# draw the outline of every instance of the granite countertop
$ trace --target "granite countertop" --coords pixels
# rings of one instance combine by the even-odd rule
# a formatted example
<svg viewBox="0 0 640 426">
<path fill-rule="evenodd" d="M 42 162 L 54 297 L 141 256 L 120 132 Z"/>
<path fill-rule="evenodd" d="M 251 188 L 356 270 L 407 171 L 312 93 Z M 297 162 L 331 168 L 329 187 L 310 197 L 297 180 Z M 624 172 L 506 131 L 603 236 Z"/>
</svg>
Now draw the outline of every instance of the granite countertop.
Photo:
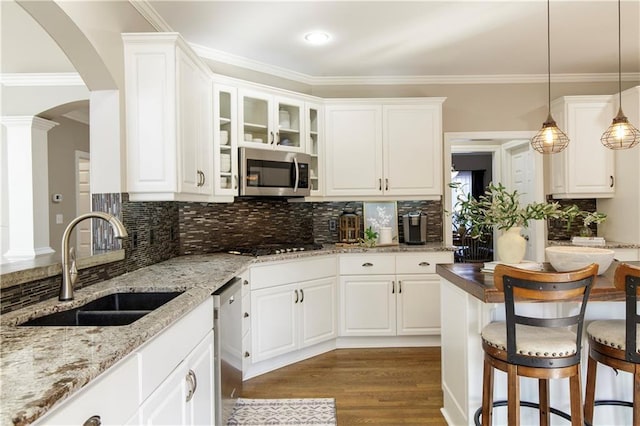
<svg viewBox="0 0 640 426">
<path fill-rule="evenodd" d="M 326 246 L 320 250 L 255 257 L 234 255 L 224 253 L 178 257 L 131 272 L 75 291 L 75 299 L 69 303 L 52 299 L 0 316 L 0 362 L 1 402 L 0 425 L 29 424 L 43 415 L 55 404 L 69 396 L 147 341 L 163 329 L 210 297 L 213 291 L 255 263 L 279 261 L 327 254 L 450 251 L 454 249 L 438 243 L 423 245 L 405 245 L 371 248 Z M 17 327 L 16 325 L 33 318 L 76 307 L 103 296 L 117 292 L 148 292 L 152 291 L 184 291 L 184 293 L 130 325 L 113 327 Z"/>
<path fill-rule="evenodd" d="M 478 299 L 486 303 L 504 303 L 504 294 L 497 290 L 493 282 L 493 273 L 486 273 L 481 271 L 483 264 L 465 263 L 458 263 L 454 264 L 440 264 L 436 266 L 436 273 L 454 285 Z M 614 273 L 617 266 L 620 262 L 614 261 L 604 274 L 597 276 L 593 287 L 590 293 L 589 301 L 624 301 L 624 292 L 618 290 L 614 287 L 613 282 Z M 548 263 L 542 263 L 544 271 L 554 271 L 553 267 Z M 640 266 L 640 262 L 623 262 L 626 263 Z"/>
</svg>

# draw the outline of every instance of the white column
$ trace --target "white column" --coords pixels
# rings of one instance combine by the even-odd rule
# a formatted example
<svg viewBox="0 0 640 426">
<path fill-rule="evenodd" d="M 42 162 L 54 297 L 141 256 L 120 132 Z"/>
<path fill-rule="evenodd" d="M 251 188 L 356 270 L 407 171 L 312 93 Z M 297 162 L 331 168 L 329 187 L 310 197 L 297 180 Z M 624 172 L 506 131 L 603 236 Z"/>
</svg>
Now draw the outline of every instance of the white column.
<svg viewBox="0 0 640 426">
<path fill-rule="evenodd" d="M 3 247 L 3 257 L 11 259 L 16 258 L 31 258 L 41 254 L 54 252 L 49 243 L 49 230 L 48 141 L 47 132 L 59 123 L 32 116 L 15 116 L 13 117 L 1 117 L 0 121 L 5 127 L 3 134 L 6 138 L 6 159 L 3 157 L 3 168 L 6 164 L 6 182 L 2 182 L 2 189 L 7 195 L 6 200 L 8 207 L 1 209 L 8 214 L 8 228 L 8 248 Z"/>
</svg>

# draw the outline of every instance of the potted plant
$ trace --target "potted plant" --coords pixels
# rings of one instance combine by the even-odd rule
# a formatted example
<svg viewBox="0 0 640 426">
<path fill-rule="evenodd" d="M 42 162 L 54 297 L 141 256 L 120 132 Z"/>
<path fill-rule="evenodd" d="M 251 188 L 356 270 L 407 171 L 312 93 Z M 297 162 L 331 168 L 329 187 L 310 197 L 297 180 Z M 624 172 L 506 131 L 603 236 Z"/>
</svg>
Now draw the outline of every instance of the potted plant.
<svg viewBox="0 0 640 426">
<path fill-rule="evenodd" d="M 510 192 L 500 183 L 496 184 L 490 183 L 484 194 L 475 199 L 470 193 L 458 195 L 455 206 L 453 215 L 458 226 L 464 226 L 467 234 L 473 238 L 480 238 L 487 229 L 495 228 L 504 231 L 497 241 L 498 260 L 508 263 L 520 263 L 524 257 L 526 249 L 526 241 L 520 234 L 521 229 L 528 226 L 529 222 L 533 220 L 543 220 L 551 218 L 566 220 L 569 225 L 577 218 L 582 217 L 584 222 L 593 223 L 601 223 L 607 216 L 601 213 L 581 211 L 577 206 L 573 205 L 563 209 L 558 202 L 534 202 L 524 205 L 519 202 L 521 194 L 516 191 Z M 450 187 L 460 189 L 460 184 L 452 183 Z"/>
</svg>

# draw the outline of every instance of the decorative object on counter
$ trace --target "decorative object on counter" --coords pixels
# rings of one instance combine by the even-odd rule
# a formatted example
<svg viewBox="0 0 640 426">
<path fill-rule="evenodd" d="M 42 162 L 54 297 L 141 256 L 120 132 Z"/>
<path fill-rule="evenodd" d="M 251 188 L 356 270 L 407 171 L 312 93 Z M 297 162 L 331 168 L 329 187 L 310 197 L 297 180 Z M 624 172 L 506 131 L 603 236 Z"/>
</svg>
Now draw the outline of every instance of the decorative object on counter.
<svg viewBox="0 0 640 426">
<path fill-rule="evenodd" d="M 550 44 L 550 2 L 547 0 L 547 54 L 548 76 L 548 116 L 542 127 L 531 140 L 532 147 L 537 151 L 543 154 L 548 154 L 559 153 L 565 149 L 569 142 L 569 138 L 557 125 L 551 114 L 551 97 Z"/>
<path fill-rule="evenodd" d="M 376 243 L 378 239 L 378 234 L 377 232 L 373 230 L 371 226 L 369 226 L 364 232 L 364 238 L 359 240 L 361 241 L 358 243 L 362 246 L 371 248 L 376 246 Z"/>
<path fill-rule="evenodd" d="M 618 60 L 619 94 L 619 108 L 617 114 L 613 119 L 612 123 L 603 134 L 601 138 L 602 144 L 608 148 L 616 150 L 621 149 L 628 149 L 633 147 L 640 143 L 640 131 L 632 125 L 622 111 L 621 67 L 621 1 L 618 0 Z"/>
<path fill-rule="evenodd" d="M 607 216 L 601 213 L 581 211 L 575 204 L 562 209 L 558 202 L 533 202 L 523 206 L 519 200 L 521 194 L 516 190 L 509 192 L 500 182 L 496 185 L 490 183 L 485 193 L 476 200 L 470 193 L 458 195 L 454 208 L 453 219 L 460 233 L 460 227 L 464 228 L 464 234 L 474 238 L 482 238 L 490 229 L 495 228 L 504 231 L 497 241 L 497 259 L 507 263 L 519 263 L 524 257 L 526 249 L 526 240 L 520 235 L 521 227 L 527 227 L 530 220 L 539 220 L 554 218 L 567 221 L 569 225 L 578 217 L 583 217 L 587 221 L 601 223 Z M 450 187 L 459 189 L 461 185 L 453 182 Z"/>
<path fill-rule="evenodd" d="M 391 245 L 398 245 L 397 206 L 396 202 L 365 202 L 363 207 L 364 215 L 364 227 L 367 228 L 371 227 L 374 231 L 378 233 L 378 246 Z"/>
<path fill-rule="evenodd" d="M 613 250 L 600 248 L 571 246 L 551 246 L 545 248 L 546 257 L 554 268 L 560 272 L 570 271 L 582 268 L 594 263 L 598 264 L 598 275 L 604 274 L 610 266 L 614 258 L 615 253 Z"/>
<path fill-rule="evenodd" d="M 360 216 L 356 214 L 353 208 L 346 206 L 339 218 L 339 226 L 340 242 L 345 243 L 357 243 L 360 239 Z"/>
</svg>

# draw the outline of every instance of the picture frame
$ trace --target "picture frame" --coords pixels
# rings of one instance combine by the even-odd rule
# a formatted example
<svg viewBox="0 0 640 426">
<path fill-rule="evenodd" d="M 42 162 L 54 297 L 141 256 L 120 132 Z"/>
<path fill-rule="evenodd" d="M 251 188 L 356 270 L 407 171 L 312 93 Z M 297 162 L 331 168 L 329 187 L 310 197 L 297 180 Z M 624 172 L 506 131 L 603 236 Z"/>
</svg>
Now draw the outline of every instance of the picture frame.
<svg viewBox="0 0 640 426">
<path fill-rule="evenodd" d="M 371 228 L 378 233 L 378 246 L 391 245 L 399 245 L 398 226 L 397 201 L 390 202 L 364 202 L 363 207 L 364 229 Z M 382 228 L 391 228 L 391 231 Z"/>
</svg>

